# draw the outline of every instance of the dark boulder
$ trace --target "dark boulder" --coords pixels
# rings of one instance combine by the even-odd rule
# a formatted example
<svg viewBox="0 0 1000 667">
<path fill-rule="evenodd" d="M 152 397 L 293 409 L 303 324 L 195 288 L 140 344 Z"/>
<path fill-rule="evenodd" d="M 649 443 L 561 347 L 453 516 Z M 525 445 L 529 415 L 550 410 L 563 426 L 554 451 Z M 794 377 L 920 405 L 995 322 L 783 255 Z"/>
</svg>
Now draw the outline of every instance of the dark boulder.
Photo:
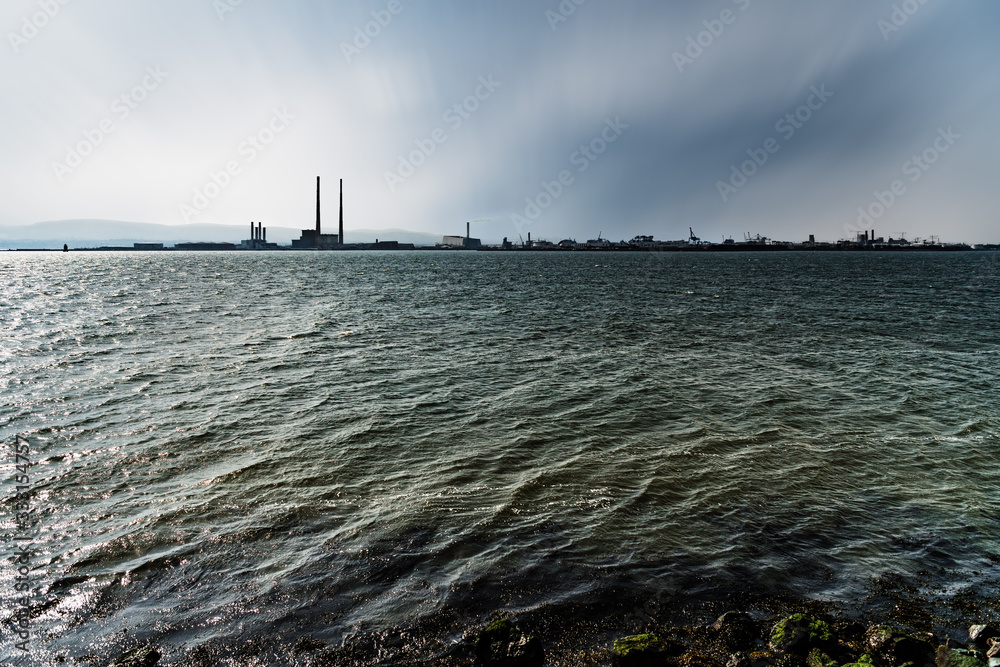
<svg viewBox="0 0 1000 667">
<path fill-rule="evenodd" d="M 733 652 L 752 649 L 755 645 L 760 633 L 760 629 L 757 622 L 745 612 L 737 611 L 733 611 L 722 614 L 710 628 L 717 633 L 718 640 L 727 651 Z"/>
<path fill-rule="evenodd" d="M 866 635 L 867 644 L 878 661 L 886 665 L 901 666 L 909 664 L 913 667 L 926 667 L 935 663 L 935 648 L 930 642 L 905 633 L 895 627 L 886 625 L 877 625 L 871 627 Z"/>
<path fill-rule="evenodd" d="M 661 667 L 666 664 L 668 653 L 668 645 L 657 636 L 649 634 L 639 634 L 615 640 L 612 661 L 613 667 Z"/>
<path fill-rule="evenodd" d="M 544 660 L 544 651 L 538 639 L 524 634 L 507 619 L 500 619 L 492 623 L 479 633 L 475 647 L 475 664 L 487 667 L 542 667 Z"/>
<path fill-rule="evenodd" d="M 969 636 L 978 648 L 984 649 L 988 648 L 988 639 L 1000 638 L 1000 630 L 994 624 L 976 624 L 969 627 Z"/>
<path fill-rule="evenodd" d="M 112 667 L 154 667 L 162 657 L 159 651 L 153 647 L 146 646 L 137 648 L 122 654 L 117 657 L 112 664 Z"/>
</svg>

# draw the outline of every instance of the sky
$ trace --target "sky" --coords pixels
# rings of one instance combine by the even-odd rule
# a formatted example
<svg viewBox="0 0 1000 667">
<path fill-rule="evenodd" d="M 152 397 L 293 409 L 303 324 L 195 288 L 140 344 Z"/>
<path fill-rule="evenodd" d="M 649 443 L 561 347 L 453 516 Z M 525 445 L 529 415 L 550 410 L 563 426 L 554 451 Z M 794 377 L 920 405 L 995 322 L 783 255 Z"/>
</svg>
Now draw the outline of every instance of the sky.
<svg viewBox="0 0 1000 667">
<path fill-rule="evenodd" d="M 649 0 L 393 0 L 4 0 L 0 15 L 0 85 L 5 93 L 0 104 L 0 226 L 88 218 L 169 224 L 202 223 L 307 228 L 314 224 L 316 176 L 323 176 L 324 222 L 335 225 L 339 178 L 345 181 L 345 227 L 459 234 L 472 222 L 473 235 L 486 239 L 629 239 L 640 233 L 668 241 L 694 234 L 711 241 L 750 234 L 791 241 L 850 238 L 872 228 L 878 235 L 974 242 L 1000 242 L 997 190 L 1000 93 L 1000 3 L 990 0 L 715 0 L 704 2 Z"/>
</svg>

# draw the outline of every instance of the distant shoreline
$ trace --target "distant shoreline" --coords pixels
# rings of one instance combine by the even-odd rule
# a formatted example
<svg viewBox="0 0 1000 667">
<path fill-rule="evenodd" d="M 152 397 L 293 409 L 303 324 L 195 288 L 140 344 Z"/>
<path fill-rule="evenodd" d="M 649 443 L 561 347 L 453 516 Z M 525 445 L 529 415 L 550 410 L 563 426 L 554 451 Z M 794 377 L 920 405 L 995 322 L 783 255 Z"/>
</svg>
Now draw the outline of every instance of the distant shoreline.
<svg viewBox="0 0 1000 667">
<path fill-rule="evenodd" d="M 67 250 L 59 248 L 4 248 L 0 252 L 102 252 L 169 253 L 244 252 L 267 253 L 280 252 L 312 253 L 321 252 L 412 252 L 439 251 L 443 252 L 542 253 L 732 253 L 774 252 L 887 253 L 934 252 L 938 253 L 993 252 L 1000 251 L 1000 244 L 977 244 L 973 246 L 965 244 L 891 246 L 880 247 L 843 245 L 803 246 L 799 244 L 758 246 L 731 246 L 717 244 L 708 246 L 668 246 L 651 248 L 621 247 L 550 248 L 546 247 L 485 247 L 474 249 L 420 246 L 394 248 L 358 247 L 323 250 L 285 247 L 252 250 L 239 248 L 226 249 L 214 248 L 201 249 L 173 248 L 149 249 L 117 247 L 71 248 Z"/>
</svg>

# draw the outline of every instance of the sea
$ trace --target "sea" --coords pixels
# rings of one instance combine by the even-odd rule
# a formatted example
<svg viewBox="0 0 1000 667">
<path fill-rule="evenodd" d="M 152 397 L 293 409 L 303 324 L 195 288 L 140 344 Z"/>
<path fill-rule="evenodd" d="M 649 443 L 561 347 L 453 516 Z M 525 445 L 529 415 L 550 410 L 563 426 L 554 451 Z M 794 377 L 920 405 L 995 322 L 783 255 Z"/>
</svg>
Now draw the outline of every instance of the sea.
<svg viewBox="0 0 1000 667">
<path fill-rule="evenodd" d="M 768 253 L 420 252 L 9 252 L 0 254 L 0 473 L 3 485 L 0 660 L 7 664 L 108 664 L 118 653 L 148 643 L 162 652 L 161 664 L 307 664 L 316 646 L 336 651 L 334 664 L 432 664 L 468 646 L 470 634 L 495 615 L 588 629 L 587 641 L 606 642 L 664 608 L 709 610 L 771 598 L 820 601 L 861 615 L 902 596 L 920 597 L 933 620 L 960 622 L 971 601 L 996 600 L 1000 578 L 1000 253 Z"/>
</svg>

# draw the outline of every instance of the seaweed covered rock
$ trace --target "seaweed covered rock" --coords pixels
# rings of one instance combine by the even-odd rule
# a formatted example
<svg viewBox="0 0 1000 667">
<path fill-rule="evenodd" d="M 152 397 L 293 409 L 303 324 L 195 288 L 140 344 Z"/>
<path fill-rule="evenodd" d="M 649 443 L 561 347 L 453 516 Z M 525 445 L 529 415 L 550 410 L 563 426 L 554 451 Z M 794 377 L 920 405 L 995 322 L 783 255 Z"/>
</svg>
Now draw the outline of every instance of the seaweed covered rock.
<svg viewBox="0 0 1000 667">
<path fill-rule="evenodd" d="M 866 634 L 866 642 L 872 653 L 879 662 L 888 665 L 901 666 L 910 663 L 915 667 L 924 667 L 935 662 L 935 647 L 929 642 L 905 633 L 895 627 L 887 625 L 877 625 L 871 627 Z"/>
<path fill-rule="evenodd" d="M 615 640 L 612 661 L 613 667 L 660 667 L 665 664 L 668 653 L 668 645 L 657 636 L 649 634 L 639 634 Z"/>
<path fill-rule="evenodd" d="M 942 645 L 937 652 L 937 663 L 938 667 L 987 667 L 987 661 L 985 655 L 978 651 L 963 649 L 952 649 Z"/>
<path fill-rule="evenodd" d="M 839 667 L 839 663 L 821 649 L 817 648 L 813 648 L 806 657 L 806 663 L 807 667 Z"/>
<path fill-rule="evenodd" d="M 475 664 L 487 667 L 541 667 L 544 662 L 544 652 L 538 639 L 524 634 L 507 619 L 500 619 L 492 623 L 479 633 L 475 647 Z"/>
<path fill-rule="evenodd" d="M 729 651 L 739 651 L 753 648 L 760 631 L 757 622 L 745 612 L 739 611 L 733 611 L 722 614 L 710 628 L 716 632 L 719 642 Z"/>
<path fill-rule="evenodd" d="M 835 643 L 831 628 L 826 622 L 804 614 L 798 613 L 782 619 L 773 626 L 770 636 L 770 645 L 772 650 L 801 654 L 805 654 L 814 648 L 824 649 Z"/>
<path fill-rule="evenodd" d="M 144 646 L 132 650 L 118 656 L 112 664 L 112 667 L 154 667 L 162 657 L 159 651 L 155 647 Z"/>
<path fill-rule="evenodd" d="M 872 657 L 868 654 L 864 654 L 859 657 L 855 662 L 846 664 L 841 667 L 874 667 Z"/>
</svg>

